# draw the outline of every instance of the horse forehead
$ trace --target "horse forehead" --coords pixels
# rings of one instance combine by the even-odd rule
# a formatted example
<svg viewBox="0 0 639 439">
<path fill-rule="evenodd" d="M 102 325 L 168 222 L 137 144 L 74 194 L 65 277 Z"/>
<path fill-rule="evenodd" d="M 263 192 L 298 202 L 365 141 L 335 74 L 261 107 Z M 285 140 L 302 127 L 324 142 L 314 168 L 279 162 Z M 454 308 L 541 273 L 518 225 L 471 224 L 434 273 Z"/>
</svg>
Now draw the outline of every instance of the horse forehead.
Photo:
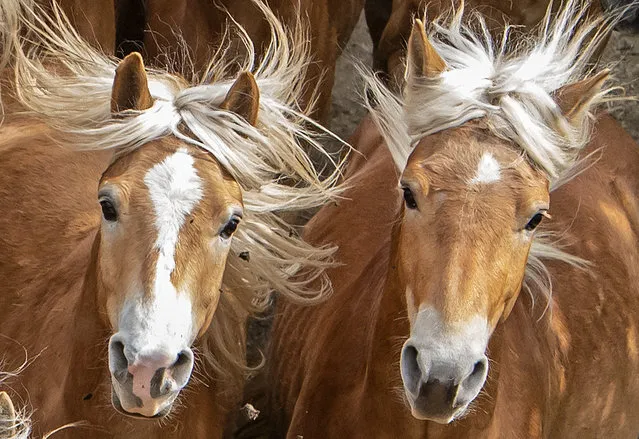
<svg viewBox="0 0 639 439">
<path fill-rule="evenodd" d="M 457 190 L 466 191 L 469 187 L 476 190 L 489 185 L 498 186 L 496 183 L 507 181 L 513 177 L 513 165 L 517 160 L 517 155 L 509 151 L 502 151 L 498 148 L 483 147 L 476 142 L 462 144 L 453 144 L 446 147 L 429 156 L 409 162 L 407 169 L 409 174 L 425 176 L 431 186 L 435 189 L 453 191 Z"/>
<path fill-rule="evenodd" d="M 204 181 L 197 171 L 194 157 L 184 148 L 180 148 L 149 168 L 143 178 L 153 209 L 158 236 L 156 246 L 161 247 L 168 245 L 174 247 L 177 241 L 179 232 L 186 219 L 194 210 L 204 197 Z"/>
</svg>

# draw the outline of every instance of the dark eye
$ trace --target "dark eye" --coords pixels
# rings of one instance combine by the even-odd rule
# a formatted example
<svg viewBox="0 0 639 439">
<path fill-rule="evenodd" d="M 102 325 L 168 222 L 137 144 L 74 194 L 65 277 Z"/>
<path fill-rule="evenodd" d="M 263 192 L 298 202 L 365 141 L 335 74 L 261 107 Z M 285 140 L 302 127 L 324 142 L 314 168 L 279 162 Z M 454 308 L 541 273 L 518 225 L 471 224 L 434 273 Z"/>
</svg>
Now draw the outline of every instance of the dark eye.
<svg viewBox="0 0 639 439">
<path fill-rule="evenodd" d="M 233 234 L 236 230 L 239 224 L 240 220 L 241 219 L 237 217 L 233 217 L 222 229 L 220 232 L 220 236 L 225 239 L 229 239 Z"/>
<path fill-rule="evenodd" d="M 107 221 L 113 222 L 117 221 L 118 217 L 117 211 L 115 207 L 111 201 L 107 199 L 103 199 L 99 201 L 101 206 L 103 218 Z"/>
<path fill-rule="evenodd" d="M 541 222 L 543 218 L 547 215 L 545 212 L 539 212 L 533 216 L 525 226 L 525 230 L 530 231 L 532 231 L 536 229 Z"/>
<path fill-rule="evenodd" d="M 417 209 L 417 204 L 415 200 L 412 192 L 410 188 L 408 187 L 404 187 L 402 188 L 403 192 L 403 196 L 405 201 L 406 206 L 410 209 Z"/>
</svg>

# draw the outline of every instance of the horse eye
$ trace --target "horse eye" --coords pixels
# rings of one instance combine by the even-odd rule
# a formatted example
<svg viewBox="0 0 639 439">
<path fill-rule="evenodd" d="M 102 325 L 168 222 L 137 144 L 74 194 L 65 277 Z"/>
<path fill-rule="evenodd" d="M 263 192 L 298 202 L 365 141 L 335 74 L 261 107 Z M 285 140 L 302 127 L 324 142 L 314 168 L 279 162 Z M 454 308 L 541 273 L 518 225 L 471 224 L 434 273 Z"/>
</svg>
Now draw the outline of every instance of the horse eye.
<svg viewBox="0 0 639 439">
<path fill-rule="evenodd" d="M 117 221 L 118 217 L 117 211 L 115 207 L 111 201 L 107 199 L 103 199 L 99 201 L 101 206 L 103 218 L 107 221 L 113 222 Z"/>
<path fill-rule="evenodd" d="M 402 187 L 403 192 L 403 196 L 405 201 L 406 206 L 410 209 L 415 209 L 417 208 L 417 204 L 415 200 L 412 192 L 410 188 L 406 187 Z"/>
<path fill-rule="evenodd" d="M 538 212 L 533 216 L 525 226 L 525 230 L 530 231 L 532 231 L 536 229 L 541 222 L 544 216 L 545 216 L 543 212 Z"/>
<path fill-rule="evenodd" d="M 233 234 L 236 230 L 239 224 L 240 220 L 238 217 L 233 217 L 222 229 L 220 232 L 220 236 L 225 239 L 229 239 Z"/>
</svg>

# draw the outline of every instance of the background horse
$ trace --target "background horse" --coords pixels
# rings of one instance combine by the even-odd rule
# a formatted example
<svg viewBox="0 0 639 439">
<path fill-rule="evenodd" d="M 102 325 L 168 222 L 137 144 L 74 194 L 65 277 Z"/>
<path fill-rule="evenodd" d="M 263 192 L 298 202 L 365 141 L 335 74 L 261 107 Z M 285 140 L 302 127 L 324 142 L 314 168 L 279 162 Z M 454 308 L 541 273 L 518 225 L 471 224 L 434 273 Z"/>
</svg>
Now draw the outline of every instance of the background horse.
<svg viewBox="0 0 639 439">
<path fill-rule="evenodd" d="M 313 303 L 329 291 L 324 272 L 334 249 L 307 245 L 295 233 L 281 216 L 325 204 L 334 194 L 335 173 L 322 180 L 304 150 L 319 146 L 304 126 L 310 121 L 297 106 L 307 62 L 305 35 L 299 22 L 289 33 L 263 4 L 257 5 L 270 22 L 273 40 L 260 63 L 254 64 L 255 52 L 244 34 L 246 56 L 238 79 L 228 76 L 230 60 L 214 57 L 203 81 L 192 85 L 180 77 L 144 68 L 140 55 L 132 53 L 117 65 L 78 37 L 57 7 L 50 17 L 22 2 L 3 2 L 3 26 L 20 23 L 23 28 L 1 29 L 5 43 L 4 63 L 12 63 L 15 73 L 11 91 L 15 97 L 0 129 L 0 199 L 5 212 L 0 221 L 0 277 L 4 285 L 0 299 L 0 334 L 13 343 L 1 349 L 8 362 L 20 358 L 24 348 L 30 355 L 30 364 L 10 384 L 20 397 L 35 409 L 32 418 L 36 435 L 69 422 L 86 421 L 90 429 L 67 429 L 59 435 L 81 437 L 221 437 L 228 413 L 237 404 L 246 371 L 244 352 L 246 316 L 262 310 L 274 289 L 290 300 Z M 147 419 L 162 418 L 180 404 L 184 407 L 162 424 Z M 319 286 L 295 277 L 320 280 Z"/>
<path fill-rule="evenodd" d="M 588 147 L 589 111 L 599 98 L 608 71 L 586 77 L 588 60 L 609 26 L 583 19 L 584 10 L 572 1 L 553 23 L 544 25 L 538 36 L 509 54 L 505 44 L 494 46 L 485 24 L 464 25 L 460 14 L 436 24 L 428 37 L 420 21 L 416 22 L 409 41 L 407 85 L 402 98 L 394 96 L 378 81 L 369 77 L 372 119 L 365 120 L 351 142 L 363 155 L 351 161 L 345 175 L 345 200 L 325 206 L 307 225 L 306 236 L 312 242 L 337 244 L 339 266 L 329 272 L 336 293 L 327 303 L 309 309 L 284 305 L 276 315 L 268 360 L 277 434 L 291 438 L 353 437 L 402 438 L 449 437 L 637 437 L 639 421 L 635 408 L 639 402 L 639 310 L 637 229 L 639 225 L 639 149 L 610 117 L 600 113 Z"/>
<path fill-rule="evenodd" d="M 546 0 L 521 0 L 516 2 L 508 0 L 466 0 L 458 2 L 449 0 L 367 0 L 365 4 L 366 18 L 373 42 L 373 60 L 374 68 L 390 76 L 390 86 L 402 87 L 404 60 L 406 53 L 406 42 L 411 30 L 413 17 L 425 10 L 429 17 L 438 17 L 455 6 L 462 7 L 464 3 L 467 8 L 476 10 L 484 16 L 490 29 L 494 34 L 499 33 L 506 23 L 515 26 L 514 34 L 524 35 L 538 24 L 544 17 L 550 5 L 556 14 L 563 2 Z M 600 15 L 604 9 L 609 10 L 624 9 L 627 16 L 619 22 L 619 26 L 628 29 L 636 27 L 636 8 L 629 8 L 632 0 L 604 0 L 591 2 L 590 11 L 591 15 Z M 597 59 L 600 54 L 597 50 L 594 55 Z M 602 50 L 606 42 L 602 40 Z"/>
<path fill-rule="evenodd" d="M 123 56 L 135 49 L 144 53 L 147 61 L 153 65 L 168 66 L 174 71 L 189 75 L 195 72 L 199 75 L 206 69 L 213 54 L 218 51 L 226 51 L 228 57 L 237 56 L 242 58 L 246 55 L 243 43 L 237 39 L 229 46 L 229 27 L 234 24 L 243 27 L 257 48 L 257 54 L 261 55 L 270 42 L 270 22 L 250 0 L 227 0 L 220 2 L 208 0 L 127 0 L 38 0 L 46 4 L 58 1 L 82 36 L 109 53 L 117 52 Z M 364 0 L 329 1 L 305 0 L 298 1 L 276 0 L 269 2 L 269 6 L 285 25 L 294 26 L 300 16 L 308 23 L 311 60 L 305 74 L 304 102 L 312 108 L 320 119 L 327 120 L 330 108 L 330 99 L 335 73 L 335 63 L 352 32 L 363 8 Z"/>
</svg>

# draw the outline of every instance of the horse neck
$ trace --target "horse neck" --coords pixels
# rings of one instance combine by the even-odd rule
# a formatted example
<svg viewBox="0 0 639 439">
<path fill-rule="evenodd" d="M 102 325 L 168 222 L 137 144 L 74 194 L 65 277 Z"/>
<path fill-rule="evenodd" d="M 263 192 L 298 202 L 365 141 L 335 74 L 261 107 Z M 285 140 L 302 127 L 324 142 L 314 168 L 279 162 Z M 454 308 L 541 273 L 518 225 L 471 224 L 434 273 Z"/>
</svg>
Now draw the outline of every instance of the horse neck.
<svg viewBox="0 0 639 439">
<path fill-rule="evenodd" d="M 367 361 L 367 382 L 368 390 L 376 393 L 381 392 L 388 395 L 388 392 L 401 387 L 399 364 L 401 345 L 402 340 L 406 338 L 410 331 L 403 288 L 397 271 L 398 251 L 398 235 L 401 227 L 400 222 L 396 222 L 392 229 L 391 236 L 389 244 L 390 248 L 384 286 L 382 292 L 377 299 L 373 314 L 372 324 L 374 328 L 370 331 L 371 336 L 369 354 Z"/>
</svg>

